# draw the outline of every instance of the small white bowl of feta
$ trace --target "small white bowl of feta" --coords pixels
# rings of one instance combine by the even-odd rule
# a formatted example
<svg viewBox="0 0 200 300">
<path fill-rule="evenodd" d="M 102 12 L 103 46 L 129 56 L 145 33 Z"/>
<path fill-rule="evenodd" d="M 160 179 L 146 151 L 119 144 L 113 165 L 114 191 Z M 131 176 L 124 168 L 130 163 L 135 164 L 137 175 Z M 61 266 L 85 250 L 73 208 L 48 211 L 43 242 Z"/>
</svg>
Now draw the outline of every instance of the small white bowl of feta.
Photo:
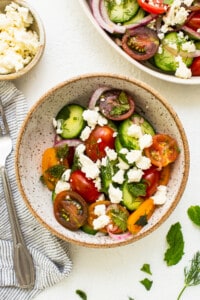
<svg viewBox="0 0 200 300">
<path fill-rule="evenodd" d="M 11 1 L 4 0 L 0 2 L 0 80 L 13 80 L 20 77 L 30 71 L 39 61 L 44 51 L 45 43 L 45 33 L 43 24 L 38 14 L 33 7 L 30 6 L 27 2 L 19 0 Z"/>
<path fill-rule="evenodd" d="M 150 234 L 162 224 L 170 215 L 180 200 L 187 183 L 190 162 L 188 142 L 184 129 L 175 111 L 163 97 L 149 86 L 135 79 L 113 74 L 95 73 L 75 77 L 57 85 L 45 93 L 30 110 L 21 128 L 17 142 L 15 163 L 18 186 L 24 200 L 34 217 L 55 235 L 66 241 L 89 247 L 115 247 L 134 242 Z M 162 161 L 155 149 L 161 149 L 167 145 L 169 150 L 161 151 Z M 151 180 L 152 171 L 155 178 Z"/>
</svg>

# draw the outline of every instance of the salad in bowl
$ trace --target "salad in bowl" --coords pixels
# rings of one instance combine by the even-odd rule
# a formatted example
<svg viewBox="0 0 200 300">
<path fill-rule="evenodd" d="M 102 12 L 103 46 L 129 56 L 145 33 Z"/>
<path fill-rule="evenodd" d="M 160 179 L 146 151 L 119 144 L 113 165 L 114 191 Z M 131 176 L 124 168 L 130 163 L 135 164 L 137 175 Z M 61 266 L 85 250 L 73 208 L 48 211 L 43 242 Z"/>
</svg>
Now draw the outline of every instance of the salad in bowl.
<svg viewBox="0 0 200 300">
<path fill-rule="evenodd" d="M 25 202 L 35 218 L 53 234 L 64 240 L 84 246 L 101 248 L 114 247 L 131 243 L 151 233 L 165 221 L 175 208 L 181 198 L 186 185 L 189 169 L 189 152 L 187 140 L 183 127 L 177 115 L 169 104 L 160 94 L 144 83 L 124 76 L 100 73 L 94 73 L 75 77 L 59 84 L 51 89 L 42 96 L 29 111 L 20 131 L 16 147 L 16 175 L 19 188 Z"/>
<path fill-rule="evenodd" d="M 88 15 L 91 15 L 100 28 L 104 31 L 106 38 L 120 53 L 142 69 L 159 78 L 180 83 L 198 83 L 198 79 L 200 75 L 200 3 L 196 0 L 174 0 L 170 1 L 158 0 L 153 1 L 145 0 L 96 0 L 86 1 L 85 4 L 80 0 Z M 85 7 L 87 2 L 88 9 Z"/>
</svg>

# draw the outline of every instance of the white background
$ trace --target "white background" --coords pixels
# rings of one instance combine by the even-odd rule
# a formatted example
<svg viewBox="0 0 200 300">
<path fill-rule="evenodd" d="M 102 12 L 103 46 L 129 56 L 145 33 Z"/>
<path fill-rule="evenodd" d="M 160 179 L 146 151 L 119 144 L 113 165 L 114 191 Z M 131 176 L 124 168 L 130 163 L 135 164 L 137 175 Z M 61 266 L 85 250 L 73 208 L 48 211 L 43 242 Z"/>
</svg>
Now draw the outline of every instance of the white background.
<svg viewBox="0 0 200 300">
<path fill-rule="evenodd" d="M 71 257 L 73 262 L 73 269 L 70 276 L 57 285 L 42 292 L 35 300 L 53 299 L 72 300 L 81 299 L 75 292 L 77 288 L 86 292 L 89 300 L 128 300 L 129 296 L 137 300 L 176 300 L 179 292 L 184 282 L 184 276 L 183 272 L 184 266 L 188 265 L 195 252 L 200 249 L 200 229 L 192 224 L 187 215 L 187 210 L 190 205 L 200 205 L 200 174 L 200 85 L 185 86 L 167 82 L 152 77 L 136 68 L 114 51 L 96 30 L 86 16 L 77 0 L 28 0 L 38 12 L 43 22 L 46 32 L 46 47 L 43 57 L 38 65 L 26 76 L 15 81 L 16 86 L 23 92 L 27 99 L 30 107 L 48 90 L 57 84 L 70 78 L 81 74 L 95 72 L 108 72 L 130 76 L 145 82 L 161 93 L 172 105 L 183 123 L 189 142 L 191 158 L 191 164 L 189 177 L 186 189 L 180 202 L 172 214 L 162 226 L 149 236 L 130 245 L 111 249 L 92 249 L 70 244 Z M 181 261 L 175 266 L 167 267 L 163 258 L 167 246 L 165 238 L 170 226 L 177 222 L 181 222 L 185 243 L 185 253 Z M 181 300 L 200 300 L 200 286 L 187 288 Z M 147 277 L 154 281 L 151 290 L 147 291 L 139 281 Z M 151 277 L 140 271 L 140 269 L 144 263 L 149 263 L 153 273 Z"/>
</svg>

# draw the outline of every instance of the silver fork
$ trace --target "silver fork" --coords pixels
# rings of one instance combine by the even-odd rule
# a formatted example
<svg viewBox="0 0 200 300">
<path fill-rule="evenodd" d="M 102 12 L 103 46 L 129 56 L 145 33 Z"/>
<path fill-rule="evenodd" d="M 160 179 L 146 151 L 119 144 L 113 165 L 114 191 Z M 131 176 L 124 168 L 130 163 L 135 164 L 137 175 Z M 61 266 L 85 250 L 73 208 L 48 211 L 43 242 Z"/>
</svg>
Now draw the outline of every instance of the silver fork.
<svg viewBox="0 0 200 300">
<path fill-rule="evenodd" d="M 2 179 L 3 185 L 7 206 L 11 227 L 13 242 L 14 251 L 13 256 L 14 267 L 17 280 L 21 288 L 31 288 L 34 286 L 35 278 L 35 273 L 33 259 L 26 246 L 23 237 L 20 227 L 16 212 L 12 194 L 9 182 L 7 171 L 5 166 L 7 158 L 11 152 L 13 147 L 12 146 L 12 141 L 10 135 L 9 129 L 1 99 L 0 97 L 0 113 L 2 121 L 2 126 L 0 123 L 0 172 Z"/>
</svg>

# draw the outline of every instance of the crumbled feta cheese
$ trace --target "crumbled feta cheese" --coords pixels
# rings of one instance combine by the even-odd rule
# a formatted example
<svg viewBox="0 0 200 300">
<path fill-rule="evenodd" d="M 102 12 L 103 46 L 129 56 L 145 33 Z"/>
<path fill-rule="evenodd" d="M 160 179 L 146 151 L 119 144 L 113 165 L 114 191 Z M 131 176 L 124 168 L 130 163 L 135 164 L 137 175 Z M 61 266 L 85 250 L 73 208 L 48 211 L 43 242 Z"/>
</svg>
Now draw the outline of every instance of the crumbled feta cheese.
<svg viewBox="0 0 200 300">
<path fill-rule="evenodd" d="M 97 124 L 101 126 L 106 125 L 108 122 L 106 118 L 105 118 L 96 110 L 95 110 L 88 109 L 83 112 L 83 118 L 87 123 L 89 127 L 94 128 Z"/>
<path fill-rule="evenodd" d="M 75 153 L 78 157 L 79 156 L 84 153 L 85 149 L 86 148 L 84 144 L 79 144 L 76 148 Z"/>
<path fill-rule="evenodd" d="M 122 154 L 127 154 L 128 153 L 128 149 L 127 148 L 124 148 L 120 149 L 119 153 Z"/>
<path fill-rule="evenodd" d="M 108 147 L 107 148 L 106 146 L 105 151 L 110 161 L 118 159 L 117 158 L 117 154 L 115 150 L 111 149 Z"/>
<path fill-rule="evenodd" d="M 116 166 L 120 169 L 124 170 L 128 170 L 129 168 L 129 164 L 128 164 L 123 160 L 119 157 L 118 156 L 118 161 L 119 161 L 117 165 Z"/>
<path fill-rule="evenodd" d="M 127 135 L 132 137 L 139 138 L 142 136 L 142 131 L 141 126 L 140 126 L 136 124 L 132 124 L 132 125 L 128 127 Z"/>
<path fill-rule="evenodd" d="M 80 137 L 81 140 L 84 141 L 88 139 L 90 134 L 92 130 L 91 127 L 87 126 L 82 130 Z"/>
<path fill-rule="evenodd" d="M 143 175 L 144 174 L 142 170 L 135 167 L 130 169 L 129 169 L 127 173 L 128 181 L 129 182 L 139 182 L 141 179 Z"/>
<path fill-rule="evenodd" d="M 151 197 L 154 201 L 154 204 L 157 205 L 162 205 L 166 202 L 167 198 L 167 186 L 161 185 L 157 187 L 157 192 Z"/>
<path fill-rule="evenodd" d="M 106 207 L 105 204 L 99 204 L 95 206 L 94 210 L 94 214 L 98 216 L 105 215 L 106 211 Z"/>
<path fill-rule="evenodd" d="M 144 156 L 141 156 L 136 162 L 136 166 L 140 169 L 144 170 L 149 169 L 151 165 L 151 161 L 148 157 Z"/>
<path fill-rule="evenodd" d="M 67 171 L 66 169 L 62 175 L 61 179 L 64 181 L 69 181 L 69 178 L 71 173 L 71 169 L 67 169 Z"/>
<path fill-rule="evenodd" d="M 83 154 L 82 153 L 79 157 L 79 161 L 81 165 L 81 169 L 83 173 L 84 172 L 87 178 L 94 179 L 98 177 L 100 172 L 98 165 L 92 161 L 89 157 Z"/>
<path fill-rule="evenodd" d="M 109 197 L 111 202 L 114 203 L 120 203 L 122 200 L 122 192 L 119 187 L 115 188 L 111 183 L 108 190 Z"/>
<path fill-rule="evenodd" d="M 144 134 L 141 138 L 140 136 L 139 143 L 140 149 L 143 150 L 143 149 L 151 146 L 153 141 L 152 138 L 153 137 L 149 134 Z"/>
<path fill-rule="evenodd" d="M 98 190 L 99 192 L 101 189 L 101 179 L 102 178 L 98 177 L 94 179 L 94 182 L 95 186 Z"/>
<path fill-rule="evenodd" d="M 195 52 L 196 50 L 196 49 L 195 45 L 193 41 L 188 41 L 184 43 L 183 43 L 181 47 L 183 51 L 191 52 Z"/>
<path fill-rule="evenodd" d="M 138 158 L 140 158 L 142 154 L 141 150 L 131 150 L 127 153 L 126 158 L 129 164 L 132 164 L 138 160 L 140 159 Z"/>
<path fill-rule="evenodd" d="M 191 78 L 192 74 L 191 69 L 187 67 L 185 63 L 183 61 L 181 56 L 177 56 L 175 59 L 178 64 L 178 66 L 175 73 L 175 76 L 182 78 L 189 79 L 187 78 Z"/>
<path fill-rule="evenodd" d="M 64 182 L 66 181 L 59 180 L 56 185 L 55 188 L 55 193 L 58 194 L 63 191 L 68 190 L 70 189 L 70 185 L 69 182 Z"/>
<path fill-rule="evenodd" d="M 108 225 L 110 221 L 110 217 L 106 215 L 100 215 L 99 217 L 93 220 L 93 226 L 95 230 L 97 230 L 103 228 L 107 225 Z"/>
<path fill-rule="evenodd" d="M 61 120 L 57 120 L 57 122 L 54 118 L 53 123 L 54 127 L 55 125 L 56 132 L 57 134 L 61 134 L 63 131 L 61 127 L 62 127 L 62 123 Z"/>
<path fill-rule="evenodd" d="M 16 72 L 20 70 L 31 61 L 37 52 L 40 45 L 38 34 L 34 31 L 30 30 L 30 26 L 33 22 L 33 18 L 28 8 L 23 7 L 13 2 L 5 7 L 5 13 L 0 13 L 0 37 L 1 43 L 0 50 L 0 73 L 5 74 Z"/>
<path fill-rule="evenodd" d="M 113 182 L 115 182 L 121 184 L 124 182 L 124 172 L 125 174 L 124 170 L 118 170 L 116 174 L 115 172 L 115 174 L 112 178 Z"/>
</svg>

